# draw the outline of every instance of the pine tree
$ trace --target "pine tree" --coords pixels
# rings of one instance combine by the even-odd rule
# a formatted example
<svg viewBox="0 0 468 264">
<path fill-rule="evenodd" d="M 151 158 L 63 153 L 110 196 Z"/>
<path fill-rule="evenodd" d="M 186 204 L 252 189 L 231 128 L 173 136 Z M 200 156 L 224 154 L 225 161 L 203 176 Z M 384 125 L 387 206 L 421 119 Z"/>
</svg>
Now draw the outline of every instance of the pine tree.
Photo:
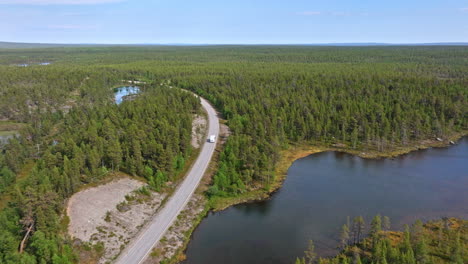
<svg viewBox="0 0 468 264">
<path fill-rule="evenodd" d="M 464 248 L 460 239 L 460 232 L 457 232 L 456 235 L 455 241 L 453 244 L 452 248 L 451 259 L 454 263 L 455 264 L 463 264 L 464 262 L 463 258 L 464 254 L 463 255 Z"/>
<path fill-rule="evenodd" d="M 152 168 L 148 166 L 145 166 L 144 172 L 144 176 L 147 180 L 151 179 L 154 173 Z"/>
<path fill-rule="evenodd" d="M 358 216 L 353 219 L 353 232 L 354 240 L 353 238 L 354 244 L 355 244 L 360 242 L 361 236 L 364 230 L 365 224 L 364 220 L 362 216 Z"/>
<path fill-rule="evenodd" d="M 421 238 L 417 245 L 416 246 L 416 252 L 415 252 L 417 263 L 423 264 L 427 263 L 429 259 L 428 252 L 428 248 L 424 238 Z"/>
<path fill-rule="evenodd" d="M 382 229 L 381 218 L 381 216 L 380 215 L 376 215 L 373 219 L 371 223 L 370 235 L 372 240 L 372 244 L 378 243 L 377 242 L 379 238 L 379 235 Z"/>
<path fill-rule="evenodd" d="M 361 260 L 359 251 L 360 251 L 358 247 L 353 247 L 352 251 L 353 253 L 353 264 L 362 264 L 362 261 Z"/>
<path fill-rule="evenodd" d="M 371 226 L 370 235 L 374 236 L 378 234 L 382 229 L 382 224 L 381 217 L 380 215 L 376 215 L 373 219 L 371 223 Z"/>
<path fill-rule="evenodd" d="M 307 264 L 311 264 L 314 263 L 315 259 L 316 259 L 317 255 L 315 252 L 315 248 L 314 244 L 312 240 L 310 240 L 308 246 L 307 250 L 305 252 L 304 250 L 306 261 L 307 259 Z"/>
<path fill-rule="evenodd" d="M 305 264 L 306 263 L 304 258 L 296 258 L 295 264 Z"/>
<path fill-rule="evenodd" d="M 349 228 L 347 224 L 344 224 L 342 227 L 340 235 L 341 247 L 344 249 L 349 243 L 350 236 L 349 233 Z"/>
<path fill-rule="evenodd" d="M 387 231 L 390 230 L 391 226 L 390 219 L 388 216 L 384 216 L 383 219 L 382 228 Z"/>
</svg>

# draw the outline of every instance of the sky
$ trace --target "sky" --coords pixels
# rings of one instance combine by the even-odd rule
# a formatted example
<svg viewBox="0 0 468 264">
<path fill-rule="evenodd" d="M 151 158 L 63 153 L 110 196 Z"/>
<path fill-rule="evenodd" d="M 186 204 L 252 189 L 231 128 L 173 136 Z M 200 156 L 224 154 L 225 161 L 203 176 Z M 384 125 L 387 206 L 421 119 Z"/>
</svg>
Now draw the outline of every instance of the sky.
<svg viewBox="0 0 468 264">
<path fill-rule="evenodd" d="M 468 0 L 324 0 L 320 1 L 310 0 L 150 0 L 0 0 L 0 41 L 44 43 L 158 44 L 309 44 L 332 43 L 421 43 L 444 42 L 468 42 Z"/>
</svg>

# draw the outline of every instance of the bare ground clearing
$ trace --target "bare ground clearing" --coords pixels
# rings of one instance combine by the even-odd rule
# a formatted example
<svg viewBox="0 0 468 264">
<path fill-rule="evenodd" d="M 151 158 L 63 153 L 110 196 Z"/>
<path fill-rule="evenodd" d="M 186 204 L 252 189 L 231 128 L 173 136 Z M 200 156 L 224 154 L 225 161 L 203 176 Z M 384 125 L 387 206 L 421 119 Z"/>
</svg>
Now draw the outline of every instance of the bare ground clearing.
<svg viewBox="0 0 468 264">
<path fill-rule="evenodd" d="M 70 218 L 69 232 L 71 236 L 78 240 L 94 244 L 100 242 L 104 244 L 104 251 L 99 263 L 105 263 L 113 260 L 130 240 L 156 212 L 167 195 L 149 191 L 146 195 L 137 191 L 146 184 L 130 178 L 121 178 L 102 185 L 81 191 L 71 197 L 67 209 L 67 213 Z"/>
</svg>

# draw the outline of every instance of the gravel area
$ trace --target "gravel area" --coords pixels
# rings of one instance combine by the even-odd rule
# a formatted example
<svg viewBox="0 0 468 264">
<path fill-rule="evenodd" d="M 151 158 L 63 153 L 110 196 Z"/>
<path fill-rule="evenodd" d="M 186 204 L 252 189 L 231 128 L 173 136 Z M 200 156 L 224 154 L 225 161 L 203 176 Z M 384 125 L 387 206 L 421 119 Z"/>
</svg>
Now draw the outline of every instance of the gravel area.
<svg viewBox="0 0 468 264">
<path fill-rule="evenodd" d="M 137 191 L 146 184 L 130 178 L 122 178 L 106 184 L 84 190 L 77 193 L 71 197 L 68 204 L 67 213 L 70 218 L 69 232 L 72 237 L 81 241 L 90 242 L 94 244 L 101 241 L 104 245 L 104 254 L 98 263 L 106 263 L 113 260 L 120 252 L 123 248 L 138 232 L 145 224 L 157 211 L 166 195 L 150 191 L 146 194 Z"/>
</svg>

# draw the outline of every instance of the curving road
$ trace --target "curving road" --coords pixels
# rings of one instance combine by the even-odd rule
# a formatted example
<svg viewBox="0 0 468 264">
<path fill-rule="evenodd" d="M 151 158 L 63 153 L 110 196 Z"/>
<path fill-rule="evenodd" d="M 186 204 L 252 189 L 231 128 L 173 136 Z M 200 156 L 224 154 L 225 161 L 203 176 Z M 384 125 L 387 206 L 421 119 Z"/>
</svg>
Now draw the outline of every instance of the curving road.
<svg viewBox="0 0 468 264">
<path fill-rule="evenodd" d="M 199 184 L 210 162 L 216 146 L 216 143 L 205 142 L 199 155 L 186 177 L 166 203 L 164 207 L 158 213 L 132 241 L 114 262 L 118 264 L 139 264 L 144 261 L 177 217 L 189 200 Z M 206 111 L 208 115 L 208 135 L 216 135 L 216 142 L 219 136 L 219 121 L 217 117 L 216 112 L 212 106 L 204 99 L 200 97 L 202 106 Z"/>
</svg>

